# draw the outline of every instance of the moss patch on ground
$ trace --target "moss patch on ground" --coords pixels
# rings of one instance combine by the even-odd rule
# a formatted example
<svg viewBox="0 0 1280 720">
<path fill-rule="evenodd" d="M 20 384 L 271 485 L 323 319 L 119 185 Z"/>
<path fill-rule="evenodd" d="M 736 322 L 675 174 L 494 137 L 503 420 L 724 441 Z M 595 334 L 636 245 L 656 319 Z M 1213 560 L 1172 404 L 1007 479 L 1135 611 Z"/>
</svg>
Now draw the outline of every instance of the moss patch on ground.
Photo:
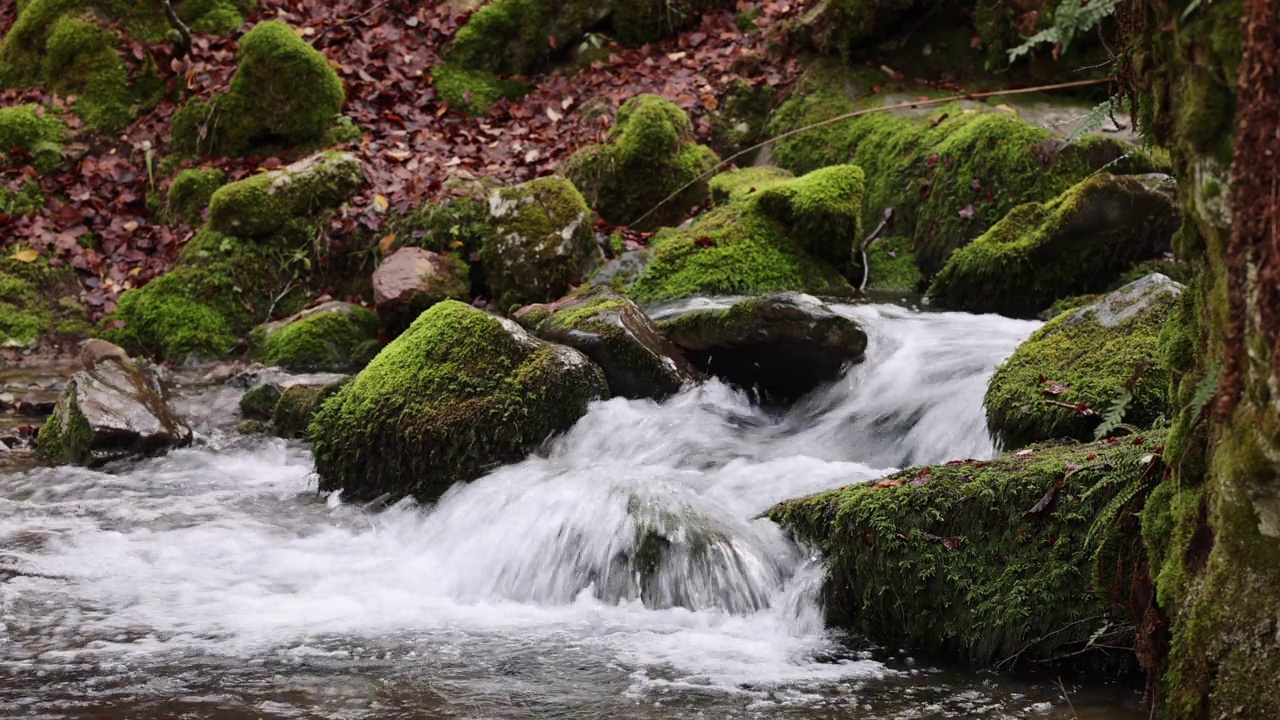
<svg viewBox="0 0 1280 720">
<path fill-rule="evenodd" d="M 241 39 L 239 67 L 228 92 L 208 99 L 192 99 L 174 115 L 172 132 L 174 146 L 188 155 L 241 156 L 285 148 L 312 148 L 325 146 L 332 138 L 346 96 L 341 80 L 326 58 L 283 22 L 267 21 L 257 25 Z"/>
<path fill-rule="evenodd" d="M 0 156 L 12 163 L 14 151 L 21 151 L 30 156 L 32 164 L 37 170 L 46 171 L 56 167 L 63 159 L 62 143 L 68 134 L 65 122 L 35 104 L 25 104 L 0 109 Z"/>
<path fill-rule="evenodd" d="M 445 301 L 424 312 L 406 332 L 385 348 L 369 366 L 323 405 L 310 426 L 321 490 L 343 489 L 346 498 L 371 499 L 389 492 L 394 498 L 409 495 L 432 501 L 454 483 L 474 479 L 497 464 L 522 459 L 528 451 L 554 433 L 568 429 L 586 410 L 586 403 L 603 395 L 605 384 L 601 371 L 573 350 L 535 340 L 517 326 L 455 301 Z"/>
<path fill-rule="evenodd" d="M 1043 445 L 988 461 L 961 461 L 925 468 L 912 468 L 872 483 L 856 485 L 782 503 L 768 512 L 771 518 L 823 551 L 828 573 L 824 594 L 829 621 L 880 642 L 935 651 L 959 660 L 988 665 L 1058 661 L 1103 673 L 1134 665 L 1131 654 L 1086 649 L 1093 645 L 1124 645 L 1132 639 L 1133 624 L 1094 591 L 1095 564 L 1108 537 L 1112 512 L 1104 510 L 1118 494 L 1144 481 L 1163 437 L 1158 432 L 1110 443 Z"/>
<path fill-rule="evenodd" d="M 622 105 L 608 136 L 609 143 L 582 148 L 567 161 L 564 173 L 582 192 L 588 203 L 612 224 L 631 224 L 653 211 L 636 229 L 647 230 L 678 224 L 695 206 L 705 205 L 708 197 L 708 186 L 704 175 L 716 168 L 720 160 L 711 149 L 695 143 L 688 115 L 673 103 L 655 95 L 637 95 Z M 661 202 L 678 191 L 678 195 L 659 206 Z"/>
<path fill-rule="evenodd" d="M 201 169 L 194 168 L 181 171 L 173 180 L 167 194 L 166 211 L 170 217 L 196 226 L 202 222 L 204 213 L 214 193 L 226 183 L 226 173 L 219 169 Z"/>
<path fill-rule="evenodd" d="M 89 326 L 87 313 L 77 299 L 81 287 L 75 273 L 71 268 L 53 268 L 44 257 L 28 262 L 17 260 L 20 252 L 0 258 L 0 345 L 12 347 L 31 347 L 45 341 L 68 342 L 81 338 Z"/>
</svg>

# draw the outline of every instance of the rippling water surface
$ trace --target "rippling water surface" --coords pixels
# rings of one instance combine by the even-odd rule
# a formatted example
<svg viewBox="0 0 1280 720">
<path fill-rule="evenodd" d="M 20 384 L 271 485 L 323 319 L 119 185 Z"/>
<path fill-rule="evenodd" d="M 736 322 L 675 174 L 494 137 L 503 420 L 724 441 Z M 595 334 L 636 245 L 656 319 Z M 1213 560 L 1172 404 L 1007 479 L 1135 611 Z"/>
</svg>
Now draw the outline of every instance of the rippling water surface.
<svg viewBox="0 0 1280 720">
<path fill-rule="evenodd" d="M 0 476 L 0 717 L 367 718 L 764 718 L 1060 718 L 1071 716 L 1054 681 L 1022 681 L 943 668 L 894 648 L 877 648 L 824 630 L 816 596 L 822 573 L 813 558 L 758 515 L 777 501 L 877 477 L 898 466 L 993 455 L 980 408 L 986 379 L 1037 324 L 989 316 L 915 312 L 890 306 L 847 306 L 871 336 L 866 362 L 781 416 L 761 411 L 742 394 L 713 381 L 662 403 L 616 400 L 596 404 L 573 430 L 530 459 L 453 490 L 431 508 L 404 503 L 377 513 L 317 495 L 305 446 L 281 441 L 237 439 L 222 426 L 234 417 L 236 397 L 229 389 L 186 394 L 177 407 L 205 425 L 203 446 L 145 462 L 97 471 L 63 468 Z M 1073 688 L 1079 717 L 1129 718 L 1138 699 L 1128 688 Z"/>
</svg>

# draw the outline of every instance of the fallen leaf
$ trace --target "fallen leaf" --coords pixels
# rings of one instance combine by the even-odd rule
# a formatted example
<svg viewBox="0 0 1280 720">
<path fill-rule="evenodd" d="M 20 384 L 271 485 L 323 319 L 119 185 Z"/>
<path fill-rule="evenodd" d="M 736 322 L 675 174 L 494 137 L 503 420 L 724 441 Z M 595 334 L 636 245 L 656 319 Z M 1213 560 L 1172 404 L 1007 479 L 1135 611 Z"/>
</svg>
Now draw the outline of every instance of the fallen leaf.
<svg viewBox="0 0 1280 720">
<path fill-rule="evenodd" d="M 1066 481 L 1063 479 L 1056 482 L 1046 491 L 1040 500 L 1032 509 L 1027 512 L 1027 516 L 1030 517 L 1043 515 L 1050 511 L 1061 489 L 1065 487 Z"/>
<path fill-rule="evenodd" d="M 34 262 L 38 257 L 37 251 L 30 249 L 20 250 L 10 257 L 18 262 L 29 263 Z"/>
<path fill-rule="evenodd" d="M 395 243 L 397 239 L 397 235 L 394 233 L 390 233 L 379 240 L 379 250 L 384 254 L 388 254 Z"/>
<path fill-rule="evenodd" d="M 373 206 L 376 212 L 381 213 L 385 213 L 389 207 L 389 202 L 388 198 L 380 194 L 375 194 L 373 201 Z"/>
</svg>

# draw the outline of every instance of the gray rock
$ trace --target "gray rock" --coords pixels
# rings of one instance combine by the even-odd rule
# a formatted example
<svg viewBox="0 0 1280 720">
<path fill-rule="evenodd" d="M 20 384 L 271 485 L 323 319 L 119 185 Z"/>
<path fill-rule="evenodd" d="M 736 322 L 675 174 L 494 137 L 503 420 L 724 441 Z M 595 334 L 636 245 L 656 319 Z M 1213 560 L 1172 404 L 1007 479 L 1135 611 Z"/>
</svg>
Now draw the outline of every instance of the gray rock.
<svg viewBox="0 0 1280 720">
<path fill-rule="evenodd" d="M 154 454 L 190 444 L 192 437 L 191 429 L 171 411 L 152 377 L 121 351 L 92 354 L 90 366 L 73 375 L 59 399 L 50 419 L 41 430 L 38 440 L 38 451 L 47 458 L 62 463 L 93 465 L 125 457 Z"/>
<path fill-rule="evenodd" d="M 397 250 L 379 265 L 372 278 L 375 309 L 380 321 L 390 334 L 399 335 L 424 311 L 441 301 L 451 299 L 466 301 L 469 295 L 468 268 L 459 258 L 414 247 L 404 247 Z"/>
<path fill-rule="evenodd" d="M 699 375 L 678 347 L 667 341 L 638 306 L 607 287 L 601 287 L 550 304 L 526 306 L 515 314 L 514 319 L 542 339 L 579 350 L 603 369 L 611 394 L 624 397 L 661 399 L 675 393 L 686 383 L 696 380 Z"/>
<path fill-rule="evenodd" d="M 835 312 L 816 298 L 800 293 L 789 292 L 741 301 L 727 308 L 696 309 L 660 320 L 657 327 L 666 337 L 684 350 L 687 357 L 701 370 L 736 385 L 757 390 L 766 400 L 786 402 L 797 399 L 822 383 L 837 379 L 846 364 L 862 362 L 868 338 L 856 321 Z"/>
</svg>

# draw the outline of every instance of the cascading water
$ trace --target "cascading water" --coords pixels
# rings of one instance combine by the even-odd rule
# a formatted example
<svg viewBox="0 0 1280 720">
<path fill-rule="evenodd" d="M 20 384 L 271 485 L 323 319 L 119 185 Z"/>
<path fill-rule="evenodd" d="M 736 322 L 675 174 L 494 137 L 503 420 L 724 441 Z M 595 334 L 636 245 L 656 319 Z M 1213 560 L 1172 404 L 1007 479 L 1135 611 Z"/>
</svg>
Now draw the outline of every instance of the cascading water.
<svg viewBox="0 0 1280 720">
<path fill-rule="evenodd" d="M 431 508 L 404 503 L 376 513 L 317 496 L 309 480 L 310 456 L 300 445 L 223 438 L 208 429 L 209 445 L 105 472 L 58 467 L 0 478 L 0 715 L 58 717 L 592 717 L 621 714 L 633 717 L 1054 717 L 1053 692 L 1034 686 L 1015 688 L 919 668 L 887 651 L 854 650 L 823 628 L 817 601 L 821 567 L 760 514 L 777 501 L 880 476 L 890 467 L 993 454 L 981 410 L 981 396 L 990 373 L 1037 325 L 998 317 L 921 313 L 889 306 L 840 306 L 869 331 L 867 361 L 781 416 L 759 409 L 744 394 L 712 381 L 661 403 L 617 399 L 596 404 L 575 427 L 536 456 L 452 489 Z M 179 407 L 226 407 L 228 391 L 217 391 Z"/>
</svg>

